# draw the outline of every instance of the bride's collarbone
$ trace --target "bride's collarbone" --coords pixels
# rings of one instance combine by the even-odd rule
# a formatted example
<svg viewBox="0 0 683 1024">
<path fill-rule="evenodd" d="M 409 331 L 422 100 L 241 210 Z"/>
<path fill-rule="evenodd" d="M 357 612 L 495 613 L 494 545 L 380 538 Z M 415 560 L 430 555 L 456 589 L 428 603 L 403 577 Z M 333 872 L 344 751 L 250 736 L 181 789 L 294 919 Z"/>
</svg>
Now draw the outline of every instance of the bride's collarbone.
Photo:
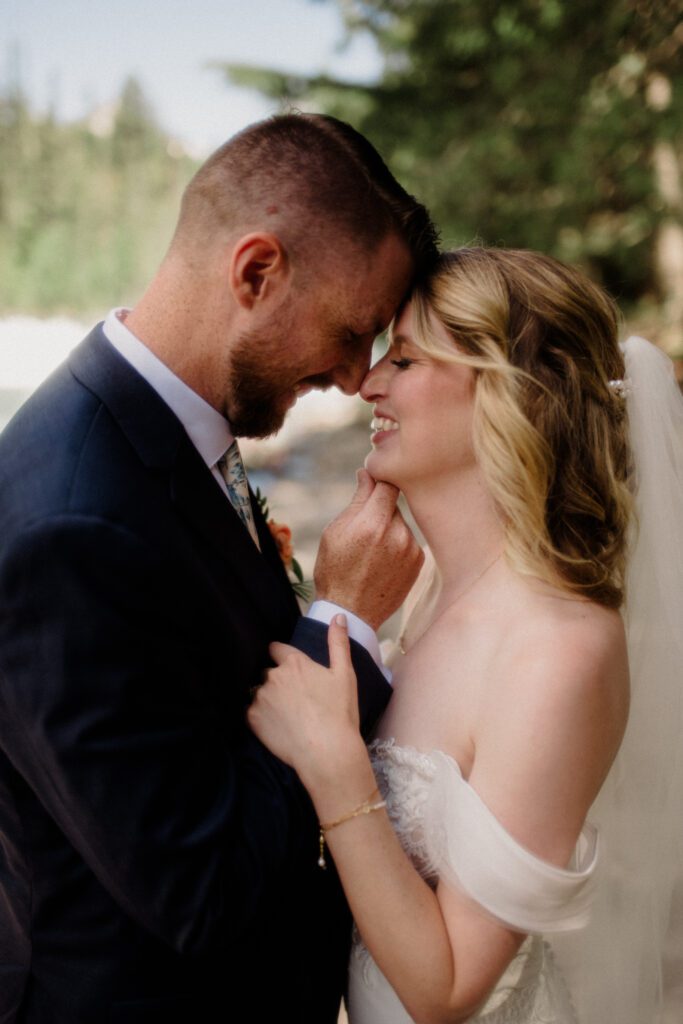
<svg viewBox="0 0 683 1024">
<path fill-rule="evenodd" d="M 473 727 L 477 717 L 479 697 L 476 690 L 481 689 L 481 678 L 476 678 L 470 667 L 458 665 L 457 660 L 430 662 L 429 649 L 425 646 L 419 657 L 415 654 L 404 657 L 394 671 L 394 694 L 382 719 L 378 735 L 383 739 L 394 738 L 398 745 L 413 747 L 425 753 L 435 750 L 441 750 L 453 757 L 466 777 L 473 760 Z"/>
<path fill-rule="evenodd" d="M 474 761 L 477 738 L 482 722 L 498 716 L 505 704 L 501 692 L 506 690 L 512 654 L 519 656 L 519 644 L 510 633 L 518 634 L 518 629 L 506 629 L 506 623 L 493 616 L 486 622 L 460 624 L 443 619 L 423 634 L 394 665 L 394 694 L 381 723 L 381 738 L 393 737 L 402 745 L 413 746 L 424 752 L 437 749 L 452 755 L 466 779 Z"/>
<path fill-rule="evenodd" d="M 497 643 L 455 632 L 450 637 L 442 631 L 433 635 L 426 634 L 396 662 L 394 669 L 394 689 L 406 701 L 418 699 L 423 702 L 432 696 L 449 707 L 456 706 L 461 714 L 468 705 L 477 706 L 496 671 L 497 653 Z"/>
</svg>

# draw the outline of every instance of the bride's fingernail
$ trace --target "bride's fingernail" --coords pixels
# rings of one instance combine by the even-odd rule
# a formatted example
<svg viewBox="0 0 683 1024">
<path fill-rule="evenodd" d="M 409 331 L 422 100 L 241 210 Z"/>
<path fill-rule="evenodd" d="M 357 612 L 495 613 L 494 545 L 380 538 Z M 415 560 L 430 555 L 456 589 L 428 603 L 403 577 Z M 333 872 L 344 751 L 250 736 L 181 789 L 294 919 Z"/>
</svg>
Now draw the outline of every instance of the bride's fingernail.
<svg viewBox="0 0 683 1024">
<path fill-rule="evenodd" d="M 347 619 L 346 615 L 342 613 L 339 613 L 334 616 L 334 620 L 337 625 L 343 628 L 347 629 Z"/>
</svg>

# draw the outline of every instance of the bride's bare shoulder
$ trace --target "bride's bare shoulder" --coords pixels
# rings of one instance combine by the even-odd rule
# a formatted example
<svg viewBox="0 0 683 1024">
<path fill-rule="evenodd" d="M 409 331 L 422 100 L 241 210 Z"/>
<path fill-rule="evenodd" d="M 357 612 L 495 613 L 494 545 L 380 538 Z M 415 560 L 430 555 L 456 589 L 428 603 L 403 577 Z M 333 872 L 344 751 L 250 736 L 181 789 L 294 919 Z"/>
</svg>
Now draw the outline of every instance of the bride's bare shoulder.
<svg viewBox="0 0 683 1024">
<path fill-rule="evenodd" d="M 495 669 L 490 673 L 486 696 L 479 707 L 474 736 L 473 784 L 510 831 L 541 855 L 565 864 L 588 809 L 603 783 L 622 740 L 628 715 L 629 695 L 627 653 L 620 613 L 588 602 L 558 601 L 531 602 L 513 621 L 506 640 L 500 646 Z"/>
<path fill-rule="evenodd" d="M 549 720 L 590 724 L 601 721 L 617 746 L 623 732 L 628 714 L 629 696 L 628 660 L 623 620 L 618 610 L 566 596 L 558 592 L 530 587 L 525 600 L 520 597 L 496 654 L 496 664 L 489 676 L 491 683 L 487 711 L 490 717 L 493 704 L 497 709 L 496 717 L 505 722 L 514 704 L 518 711 L 521 705 L 529 717 L 544 716 Z"/>
</svg>

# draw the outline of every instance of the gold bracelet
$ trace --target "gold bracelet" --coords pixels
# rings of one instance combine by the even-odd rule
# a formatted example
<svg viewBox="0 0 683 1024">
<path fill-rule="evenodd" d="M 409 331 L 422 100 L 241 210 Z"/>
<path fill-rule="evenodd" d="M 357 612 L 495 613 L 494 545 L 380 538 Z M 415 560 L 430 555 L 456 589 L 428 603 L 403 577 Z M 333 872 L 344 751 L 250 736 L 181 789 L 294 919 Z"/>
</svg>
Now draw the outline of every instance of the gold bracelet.
<svg viewBox="0 0 683 1024">
<path fill-rule="evenodd" d="M 324 854 L 326 833 L 337 826 L 357 816 L 369 814 L 386 806 L 386 802 L 384 799 L 374 803 L 371 802 L 379 791 L 376 786 L 368 797 L 352 811 L 332 822 L 319 824 L 319 853 L 318 866 L 325 870 L 327 866 Z"/>
</svg>

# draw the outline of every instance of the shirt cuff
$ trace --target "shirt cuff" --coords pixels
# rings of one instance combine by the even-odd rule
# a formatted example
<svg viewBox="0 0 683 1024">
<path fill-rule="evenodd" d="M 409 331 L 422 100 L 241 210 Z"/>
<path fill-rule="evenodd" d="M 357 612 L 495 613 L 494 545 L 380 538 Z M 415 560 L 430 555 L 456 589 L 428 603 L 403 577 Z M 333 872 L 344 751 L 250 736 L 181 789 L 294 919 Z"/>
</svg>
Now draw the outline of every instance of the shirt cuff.
<svg viewBox="0 0 683 1024">
<path fill-rule="evenodd" d="M 384 666 L 376 633 L 365 621 L 338 605 L 325 600 L 315 600 L 308 609 L 307 617 L 322 623 L 329 625 L 335 615 L 342 612 L 347 619 L 349 637 L 364 647 L 373 659 L 387 681 L 391 684 L 392 680 L 392 672 Z"/>
</svg>

